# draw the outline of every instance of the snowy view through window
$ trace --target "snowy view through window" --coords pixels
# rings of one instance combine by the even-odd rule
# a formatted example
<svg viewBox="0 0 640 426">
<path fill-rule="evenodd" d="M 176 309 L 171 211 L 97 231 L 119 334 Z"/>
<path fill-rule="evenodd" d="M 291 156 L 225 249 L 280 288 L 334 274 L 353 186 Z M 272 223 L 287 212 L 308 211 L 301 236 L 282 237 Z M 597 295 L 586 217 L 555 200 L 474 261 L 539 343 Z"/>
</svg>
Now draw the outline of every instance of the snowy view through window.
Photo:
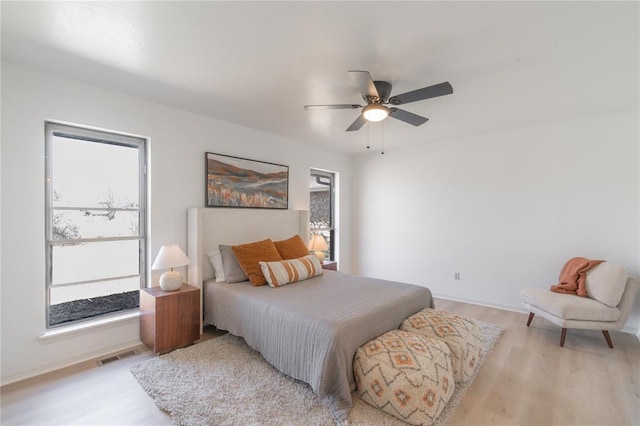
<svg viewBox="0 0 640 426">
<path fill-rule="evenodd" d="M 53 133 L 49 146 L 50 168 L 48 245 L 49 267 L 49 303 L 51 307 L 72 301 L 87 300 L 139 290 L 141 284 L 140 267 L 141 242 L 140 223 L 140 147 L 58 133 Z"/>
</svg>

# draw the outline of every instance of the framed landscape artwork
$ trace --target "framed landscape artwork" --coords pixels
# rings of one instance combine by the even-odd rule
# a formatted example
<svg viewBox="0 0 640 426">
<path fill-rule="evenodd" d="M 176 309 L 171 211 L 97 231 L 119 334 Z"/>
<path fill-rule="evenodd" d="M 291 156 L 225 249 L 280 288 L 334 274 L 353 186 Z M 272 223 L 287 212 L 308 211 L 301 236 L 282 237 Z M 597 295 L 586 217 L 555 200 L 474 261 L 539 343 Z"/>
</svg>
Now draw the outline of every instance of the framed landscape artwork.
<svg viewBox="0 0 640 426">
<path fill-rule="evenodd" d="M 206 207 L 225 207 L 283 209 L 288 209 L 288 166 L 206 152 Z"/>
</svg>

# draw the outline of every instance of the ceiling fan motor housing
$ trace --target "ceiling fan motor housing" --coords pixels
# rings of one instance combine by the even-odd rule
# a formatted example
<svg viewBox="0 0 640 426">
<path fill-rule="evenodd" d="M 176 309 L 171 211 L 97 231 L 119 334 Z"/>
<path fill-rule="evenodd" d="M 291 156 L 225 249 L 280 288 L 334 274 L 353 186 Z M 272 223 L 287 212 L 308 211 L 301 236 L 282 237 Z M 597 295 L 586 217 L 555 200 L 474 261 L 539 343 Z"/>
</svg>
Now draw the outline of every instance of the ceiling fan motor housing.
<svg viewBox="0 0 640 426">
<path fill-rule="evenodd" d="M 387 103 L 392 89 L 392 84 L 388 82 L 384 81 L 374 81 L 374 84 L 378 93 L 379 97 L 378 99 L 369 99 L 366 97 L 364 97 L 367 102 L 380 103 Z"/>
</svg>

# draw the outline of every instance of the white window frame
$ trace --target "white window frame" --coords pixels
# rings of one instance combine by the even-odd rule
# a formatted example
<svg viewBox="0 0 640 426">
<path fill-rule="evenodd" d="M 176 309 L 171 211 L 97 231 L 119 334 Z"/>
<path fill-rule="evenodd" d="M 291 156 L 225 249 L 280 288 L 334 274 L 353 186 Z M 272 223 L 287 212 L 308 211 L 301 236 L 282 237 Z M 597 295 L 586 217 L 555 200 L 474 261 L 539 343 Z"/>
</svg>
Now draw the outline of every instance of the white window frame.
<svg viewBox="0 0 640 426">
<path fill-rule="evenodd" d="M 45 121 L 45 259 L 46 326 L 48 330 L 76 324 L 80 322 L 99 321 L 109 316 L 127 315 L 132 310 L 123 310 L 62 323 L 50 326 L 50 292 L 52 287 L 53 271 L 53 247 L 63 245 L 70 242 L 81 242 L 85 243 L 133 240 L 139 240 L 139 266 L 140 288 L 145 288 L 147 281 L 147 259 L 148 241 L 147 218 L 147 142 L 145 138 L 110 131 L 51 121 Z M 139 217 L 138 236 L 98 238 L 82 238 L 70 240 L 54 240 L 52 223 L 53 211 L 53 164 L 52 151 L 53 139 L 54 135 L 64 135 L 94 143 L 105 143 L 133 147 L 138 149 L 139 194 L 138 209 L 115 209 L 119 211 L 139 211 Z M 102 210 L 94 206 L 75 206 L 62 209 L 67 210 Z M 99 280 L 90 280 L 64 284 L 73 285 L 91 283 Z M 126 277 L 111 277 L 100 281 L 107 281 Z"/>
</svg>

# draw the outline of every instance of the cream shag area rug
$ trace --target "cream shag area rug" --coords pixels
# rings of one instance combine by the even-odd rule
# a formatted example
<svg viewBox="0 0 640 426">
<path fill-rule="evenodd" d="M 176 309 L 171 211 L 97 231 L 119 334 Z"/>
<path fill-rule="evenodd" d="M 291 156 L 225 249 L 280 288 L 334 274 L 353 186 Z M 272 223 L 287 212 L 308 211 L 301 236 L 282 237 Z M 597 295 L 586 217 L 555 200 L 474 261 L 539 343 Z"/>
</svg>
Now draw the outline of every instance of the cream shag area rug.
<svg viewBox="0 0 640 426">
<path fill-rule="evenodd" d="M 132 367 L 132 373 L 159 408 L 170 413 L 174 424 L 181 425 L 327 425 L 335 424 L 328 407 L 313 391 L 309 385 L 284 375 L 270 365 L 259 353 L 248 346 L 242 338 L 228 334 L 149 360 Z M 396 418 L 368 405 L 353 392 L 354 406 L 348 417 L 349 424 L 374 425 L 406 425 Z M 480 322 L 483 333 L 484 342 L 475 377 L 503 332 L 499 326 Z M 445 426 L 473 379 L 465 384 L 456 383 L 454 394 L 435 424 Z"/>
</svg>

